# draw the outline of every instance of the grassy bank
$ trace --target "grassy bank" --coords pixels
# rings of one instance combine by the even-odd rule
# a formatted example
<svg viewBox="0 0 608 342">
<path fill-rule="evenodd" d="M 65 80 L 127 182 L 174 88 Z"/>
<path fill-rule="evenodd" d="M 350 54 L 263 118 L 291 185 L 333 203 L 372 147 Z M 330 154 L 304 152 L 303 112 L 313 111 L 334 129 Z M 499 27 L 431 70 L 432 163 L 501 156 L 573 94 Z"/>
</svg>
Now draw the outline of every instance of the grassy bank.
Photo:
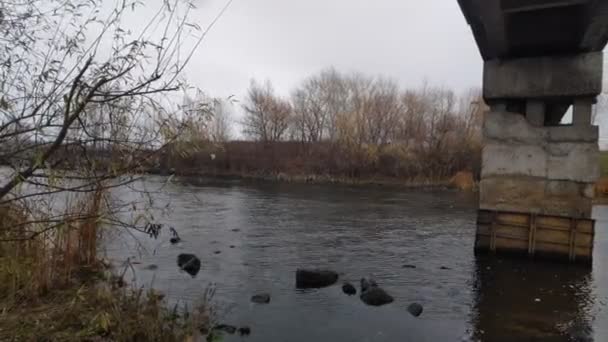
<svg viewBox="0 0 608 342">
<path fill-rule="evenodd" d="M 402 179 L 376 176 L 367 178 L 337 177 L 328 175 L 302 174 L 288 174 L 282 173 L 274 174 L 252 173 L 220 173 L 198 172 L 195 171 L 191 172 L 181 172 L 175 173 L 179 178 L 189 182 L 202 182 L 210 180 L 236 180 L 248 182 L 278 182 L 283 183 L 306 184 L 324 185 L 328 184 L 341 185 L 368 186 L 375 186 L 401 188 L 450 188 L 455 187 L 452 178 L 430 179 Z M 472 187 L 476 187 L 474 183 Z M 152 172 L 153 174 L 159 172 Z"/>
<path fill-rule="evenodd" d="M 365 185 L 370 184 L 408 187 L 447 186 L 455 174 L 467 169 L 474 179 L 479 173 L 480 150 L 474 145 L 468 145 L 441 147 L 434 151 L 401 144 L 379 145 L 362 145 L 348 148 L 334 143 L 319 143 L 275 142 L 269 143 L 236 141 L 220 144 L 211 144 L 207 142 L 171 146 L 155 163 L 158 167 L 148 169 L 162 173 L 171 173 L 179 176 L 254 179 L 288 182 L 325 184 L 330 183 Z"/>
<path fill-rule="evenodd" d="M 196 329 L 192 319 L 178 310 L 174 311 L 167 308 L 161 295 L 151 292 L 146 293 L 116 287 L 105 279 L 89 275 L 84 279 L 78 279 L 68 286 L 52 289 L 46 294 L 33 298 L 21 298 L 18 302 L 5 297 L 0 300 L 2 311 L 0 315 L 0 340 L 5 341 L 185 341 L 193 336 Z"/>
</svg>

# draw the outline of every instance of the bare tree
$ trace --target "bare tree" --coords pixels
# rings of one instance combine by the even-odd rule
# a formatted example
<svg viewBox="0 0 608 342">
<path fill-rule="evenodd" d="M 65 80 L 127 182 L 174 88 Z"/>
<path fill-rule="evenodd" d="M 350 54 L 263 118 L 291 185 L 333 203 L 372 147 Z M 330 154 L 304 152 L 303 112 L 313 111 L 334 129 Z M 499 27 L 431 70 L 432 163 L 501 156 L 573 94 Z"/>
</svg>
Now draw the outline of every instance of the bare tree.
<svg viewBox="0 0 608 342">
<path fill-rule="evenodd" d="M 262 86 L 252 80 L 248 92 L 245 103 L 243 107 L 245 111 L 245 117 L 242 123 L 244 127 L 243 132 L 247 135 L 259 141 L 268 142 L 279 141 L 283 139 L 290 124 L 292 111 L 291 104 L 287 101 L 282 99 L 274 94 L 274 90 L 271 83 L 268 81 Z"/>
<path fill-rule="evenodd" d="M 215 99 L 212 110 L 212 116 L 210 126 L 211 137 L 214 142 L 221 143 L 228 142 L 232 137 L 232 104 L 229 99 L 227 100 L 219 99 Z"/>
<path fill-rule="evenodd" d="M 159 2 L 148 23 L 142 28 L 129 28 L 125 19 L 140 10 L 141 2 L 136 0 L 120 0 L 108 11 L 108 4 L 99 0 L 25 0 L 0 3 L 0 37 L 3 47 L 0 51 L 0 159 L 7 167 L 8 178 L 0 187 L 0 205 L 18 204 L 28 209 L 30 220 L 22 226 L 36 225 L 26 235 L 3 234 L 2 239 L 30 239 L 70 222 L 83 221 L 83 217 L 70 212 L 51 220 L 52 215 L 38 203 L 51 201 L 52 196 L 79 193 L 102 193 L 106 190 L 127 184 L 137 179 L 136 173 L 145 169 L 151 158 L 178 137 L 194 119 L 172 106 L 171 94 L 185 86 L 181 73 L 210 27 L 203 31 L 195 24 L 187 21 L 193 5 L 187 1 L 175 0 Z M 123 222 L 113 216 L 96 217 L 111 224 L 120 224 L 143 230 L 142 222 Z M 129 206 L 119 202 L 107 212 L 118 212 Z M 104 199 L 100 203 L 115 203 Z"/>
<path fill-rule="evenodd" d="M 293 130 L 299 132 L 291 135 L 298 136 L 301 141 L 316 142 L 326 139 L 333 141 L 336 133 L 336 122 L 338 115 L 348 110 L 348 87 L 345 77 L 333 68 L 322 70 L 319 74 L 314 75 L 307 79 L 297 88 L 293 91 L 291 100 L 294 110 L 294 125 Z"/>
<path fill-rule="evenodd" d="M 369 102 L 365 120 L 366 126 L 366 141 L 370 143 L 382 145 L 391 142 L 395 130 L 402 112 L 402 104 L 399 98 L 400 93 L 397 84 L 391 80 L 381 79 L 377 79 L 374 83 L 370 90 Z"/>
</svg>

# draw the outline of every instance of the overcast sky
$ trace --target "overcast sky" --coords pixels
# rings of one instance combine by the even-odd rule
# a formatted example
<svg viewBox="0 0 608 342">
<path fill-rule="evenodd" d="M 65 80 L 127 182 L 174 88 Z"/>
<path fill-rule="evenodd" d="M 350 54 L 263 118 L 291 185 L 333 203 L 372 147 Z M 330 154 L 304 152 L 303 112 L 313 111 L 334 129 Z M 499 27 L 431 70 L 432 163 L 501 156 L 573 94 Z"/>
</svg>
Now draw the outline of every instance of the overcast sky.
<svg viewBox="0 0 608 342">
<path fill-rule="evenodd" d="M 279 94 L 286 95 L 303 79 L 330 66 L 345 72 L 356 71 L 371 75 L 381 75 L 394 79 L 403 87 L 418 87 L 425 81 L 432 85 L 448 87 L 458 92 L 481 87 L 482 61 L 469 26 L 463 16 L 456 0 L 364 0 L 234 0 L 229 8 L 209 33 L 186 69 L 187 80 L 210 96 L 225 98 L 234 94 L 237 100 L 242 100 L 251 79 L 271 80 Z M 205 29 L 229 0 L 195 0 L 198 8 L 192 13 L 192 20 Z M 239 106 L 235 106 L 234 120 L 237 124 L 241 115 Z M 144 9 L 134 21 L 147 21 Z M 602 127 L 606 118 L 601 114 Z M 235 126 L 234 132 L 238 135 L 239 128 Z"/>
<path fill-rule="evenodd" d="M 358 71 L 374 75 L 381 74 L 395 79 L 404 87 L 416 87 L 426 79 L 429 83 L 461 90 L 481 85 L 482 62 L 470 30 L 461 12 L 456 0 L 376 0 L 372 1 L 352 0 L 234 0 L 229 9 L 209 34 L 188 68 L 188 79 L 213 96 L 243 95 L 251 78 L 271 80 L 279 92 L 286 95 L 293 86 L 306 77 L 328 66 L 333 66 L 342 71 Z M 206 26 L 227 0 L 198 0 L 198 7 L 193 17 L 200 26 Z"/>
</svg>

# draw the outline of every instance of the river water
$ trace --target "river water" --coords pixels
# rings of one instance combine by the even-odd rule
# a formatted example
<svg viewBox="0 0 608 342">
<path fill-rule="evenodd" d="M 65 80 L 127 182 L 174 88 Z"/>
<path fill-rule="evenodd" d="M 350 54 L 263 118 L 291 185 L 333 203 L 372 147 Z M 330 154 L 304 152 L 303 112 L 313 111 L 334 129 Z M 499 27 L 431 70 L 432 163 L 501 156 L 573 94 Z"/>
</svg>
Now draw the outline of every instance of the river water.
<svg viewBox="0 0 608 342">
<path fill-rule="evenodd" d="M 459 192 L 410 190 L 370 187 L 231 182 L 182 182 L 159 177 L 149 177 L 135 186 L 152 192 L 153 206 L 164 209 L 154 212 L 157 222 L 174 227 L 184 241 L 171 246 L 166 228 L 156 240 L 141 234 L 111 234 L 106 245 L 107 256 L 118 266 L 128 257 L 134 264 L 125 277 L 142 287 L 158 289 L 166 295 L 170 303 L 197 303 L 210 283 L 216 284 L 214 301 L 219 308 L 219 319 L 222 323 L 252 327 L 249 337 L 225 336 L 225 341 L 462 341 L 608 341 L 608 269 L 603 262 L 608 256 L 608 207 L 596 207 L 594 212 L 597 222 L 593 268 L 562 264 L 478 257 L 473 254 L 477 195 Z M 341 281 L 358 284 L 359 278 L 371 276 L 396 299 L 393 303 L 382 307 L 367 307 L 357 296 L 349 297 L 341 292 Z M 328 288 L 304 291 L 295 289 L 295 270 L 300 267 L 333 269 L 341 274 L 340 283 Z M 179 253 L 195 253 L 202 261 L 201 271 L 194 278 L 177 268 L 176 260 Z M 125 201 L 147 201 L 134 191 L 122 190 L 118 197 Z M 256 293 L 270 293 L 270 304 L 252 304 L 249 299 Z M 405 309 L 412 302 L 423 304 L 424 312 L 416 319 Z"/>
</svg>

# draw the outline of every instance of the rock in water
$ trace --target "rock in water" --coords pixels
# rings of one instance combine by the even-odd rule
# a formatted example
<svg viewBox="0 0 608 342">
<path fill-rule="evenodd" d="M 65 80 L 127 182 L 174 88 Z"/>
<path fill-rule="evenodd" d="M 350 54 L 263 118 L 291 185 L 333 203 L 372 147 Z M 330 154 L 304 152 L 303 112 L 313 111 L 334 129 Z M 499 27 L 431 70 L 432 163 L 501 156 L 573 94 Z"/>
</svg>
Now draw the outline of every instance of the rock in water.
<svg viewBox="0 0 608 342">
<path fill-rule="evenodd" d="M 156 270 L 158 269 L 158 265 L 154 264 L 151 264 L 147 266 L 143 269 L 148 270 Z"/>
<path fill-rule="evenodd" d="M 255 303 L 262 304 L 266 304 L 270 302 L 270 295 L 265 293 L 263 294 L 259 294 L 252 296 L 251 301 Z"/>
<path fill-rule="evenodd" d="M 200 259 L 193 254 L 180 254 L 177 259 L 177 263 L 179 268 L 183 270 L 189 274 L 193 277 L 197 275 L 200 269 L 201 265 Z"/>
<path fill-rule="evenodd" d="M 413 303 L 409 305 L 407 309 L 409 313 L 413 315 L 414 317 L 418 317 L 422 314 L 423 310 L 423 306 L 417 303 Z"/>
<path fill-rule="evenodd" d="M 300 289 L 313 288 L 320 288 L 330 286 L 336 283 L 338 279 L 338 274 L 335 272 L 327 270 L 312 270 L 298 269 L 296 272 L 296 288 Z"/>
<path fill-rule="evenodd" d="M 343 284 L 342 289 L 344 293 L 350 296 L 355 295 L 357 292 L 356 288 L 351 284 L 347 282 Z"/>
<path fill-rule="evenodd" d="M 182 240 L 178 237 L 174 237 L 170 238 L 170 243 L 172 244 L 176 244 L 180 242 Z"/>
<path fill-rule="evenodd" d="M 388 304 L 394 301 L 393 297 L 391 296 L 385 291 L 379 287 L 373 286 L 367 290 L 360 295 L 360 298 L 365 304 L 373 306 L 379 306 L 383 305 Z"/>
<path fill-rule="evenodd" d="M 377 283 L 372 279 L 362 278 L 360 281 L 361 291 L 362 293 L 366 291 L 367 291 L 373 287 L 378 287 Z"/>
<path fill-rule="evenodd" d="M 236 332 L 237 328 L 234 326 L 229 325 L 225 324 L 221 324 L 214 327 L 213 330 L 217 331 L 221 331 L 225 332 L 229 334 L 233 334 Z"/>
<path fill-rule="evenodd" d="M 250 327 L 246 326 L 239 328 L 238 331 L 241 336 L 246 336 L 250 335 L 251 331 Z"/>
</svg>

